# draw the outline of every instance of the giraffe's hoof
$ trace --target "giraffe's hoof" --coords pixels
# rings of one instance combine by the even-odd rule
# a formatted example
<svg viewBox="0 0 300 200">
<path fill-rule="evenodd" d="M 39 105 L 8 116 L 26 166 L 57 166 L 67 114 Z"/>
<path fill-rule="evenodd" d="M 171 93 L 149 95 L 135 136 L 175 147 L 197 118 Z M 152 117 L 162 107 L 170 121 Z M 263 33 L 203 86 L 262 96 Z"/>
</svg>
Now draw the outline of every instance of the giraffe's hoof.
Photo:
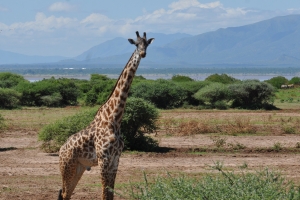
<svg viewBox="0 0 300 200">
<path fill-rule="evenodd" d="M 86 170 L 89 171 L 91 170 L 91 167 L 87 167 Z"/>
</svg>

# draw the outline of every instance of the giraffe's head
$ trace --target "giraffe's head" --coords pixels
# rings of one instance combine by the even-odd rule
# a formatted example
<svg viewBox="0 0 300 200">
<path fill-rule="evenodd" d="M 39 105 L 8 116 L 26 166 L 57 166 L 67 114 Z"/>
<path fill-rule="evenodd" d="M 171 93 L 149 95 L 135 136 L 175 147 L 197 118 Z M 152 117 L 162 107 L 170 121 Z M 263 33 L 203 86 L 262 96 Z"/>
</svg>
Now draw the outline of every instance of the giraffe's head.
<svg viewBox="0 0 300 200">
<path fill-rule="evenodd" d="M 137 39 L 135 42 L 133 39 L 128 39 L 128 41 L 132 44 L 136 45 L 137 49 L 137 50 L 142 58 L 146 57 L 146 50 L 149 44 L 151 44 L 154 39 L 155 38 L 151 38 L 147 40 L 145 31 L 143 37 L 140 37 L 139 33 L 140 32 L 136 31 Z"/>
</svg>

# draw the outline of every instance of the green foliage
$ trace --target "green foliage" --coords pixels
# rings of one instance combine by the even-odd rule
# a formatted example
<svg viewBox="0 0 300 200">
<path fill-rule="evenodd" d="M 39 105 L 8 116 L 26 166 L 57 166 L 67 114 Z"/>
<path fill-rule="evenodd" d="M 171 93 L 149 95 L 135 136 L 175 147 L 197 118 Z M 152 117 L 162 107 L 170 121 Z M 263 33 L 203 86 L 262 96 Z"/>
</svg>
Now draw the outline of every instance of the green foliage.
<svg viewBox="0 0 300 200">
<path fill-rule="evenodd" d="M 258 109 L 263 108 L 273 102 L 275 95 L 275 88 L 271 85 L 265 82 L 260 82 L 256 80 L 246 80 L 244 81 L 236 84 L 232 84 L 228 86 L 229 94 L 229 99 L 232 100 L 232 107 L 236 107 L 252 109 Z"/>
<path fill-rule="evenodd" d="M 203 178 L 199 179 L 190 178 L 183 175 L 175 177 L 167 173 L 167 177 L 159 176 L 152 183 L 144 173 L 144 182 L 135 184 L 131 183 L 124 195 L 128 199 L 137 199 L 141 200 L 158 199 L 206 199 L 221 200 L 225 199 L 236 200 L 257 199 L 288 200 L 295 200 L 300 198 L 300 190 L 291 182 L 289 182 L 278 173 L 270 171 L 267 169 L 259 171 L 255 173 L 245 172 L 241 174 L 236 174 L 232 172 L 227 172 L 222 170 L 222 167 L 216 166 L 215 168 L 220 171 L 220 175 L 212 174 L 206 174 Z"/>
<path fill-rule="evenodd" d="M 270 84 L 276 88 L 279 89 L 281 88 L 281 85 L 288 84 L 288 81 L 285 77 L 281 76 L 276 76 L 278 77 L 274 77 L 270 79 L 265 81 L 266 82 Z"/>
<path fill-rule="evenodd" d="M 91 74 L 90 87 L 91 89 L 87 92 L 85 100 L 85 104 L 90 106 L 98 104 L 99 105 L 103 104 L 108 98 L 111 93 L 116 81 L 108 78 L 107 76 L 103 75 L 95 74 Z"/>
<path fill-rule="evenodd" d="M 1 73 L 0 74 L 0 88 L 11 88 L 17 86 L 19 83 L 24 82 L 29 82 L 23 78 L 23 76 L 15 74 L 8 72 L 3 72 Z"/>
<path fill-rule="evenodd" d="M 187 98 L 187 94 L 185 90 L 174 82 L 167 80 L 159 79 L 155 81 L 148 81 L 142 82 L 133 86 L 131 90 L 132 94 L 132 97 L 135 97 L 144 99 L 153 103 L 156 107 L 164 109 L 177 108 L 183 105 L 184 102 Z"/>
<path fill-rule="evenodd" d="M 226 74 L 220 74 L 222 75 L 217 74 L 213 74 L 209 76 L 204 80 L 208 81 L 221 83 L 226 84 L 234 83 L 239 81 L 239 80 L 229 76 Z"/>
<path fill-rule="evenodd" d="M 204 102 L 209 102 L 213 108 L 214 107 L 217 106 L 224 107 L 220 105 L 222 104 L 224 105 L 224 104 L 220 102 L 223 101 L 227 99 L 228 90 L 227 86 L 221 83 L 211 83 L 211 84 L 204 87 L 197 92 L 194 96 L 197 99 Z"/>
<path fill-rule="evenodd" d="M 150 137 L 144 135 L 144 133 L 150 133 L 156 130 L 155 122 L 158 117 L 158 112 L 153 105 L 150 104 L 141 99 L 133 98 L 128 98 L 126 107 L 121 126 L 121 132 L 123 135 L 125 143 L 125 149 L 136 150 L 150 151 L 157 147 L 157 142 Z M 91 122 L 93 120 L 97 110 L 96 108 L 92 108 L 83 112 L 81 112 L 73 116 L 67 117 L 45 126 L 39 133 L 39 140 L 42 140 L 44 142 L 43 149 L 48 152 L 54 152 L 58 151 L 61 145 L 72 135 L 87 127 Z"/>
<path fill-rule="evenodd" d="M 0 88 L 0 108 L 5 108 L 10 109 L 18 107 L 20 104 L 21 94 L 18 92 L 12 89 L 6 88 Z"/>
<path fill-rule="evenodd" d="M 122 120 L 121 129 L 121 133 L 123 134 L 125 146 L 125 149 L 134 150 L 149 151 L 153 150 L 158 147 L 158 143 L 150 137 L 143 134 L 148 133 L 153 133 L 157 128 L 155 123 L 159 116 L 158 111 L 153 105 L 140 98 L 129 98 L 127 101 L 124 115 Z"/>
<path fill-rule="evenodd" d="M 189 81 L 187 82 L 191 81 L 195 81 L 193 79 L 187 76 L 178 75 L 174 75 L 171 79 L 172 81 L 179 82 L 186 82 Z"/>
<path fill-rule="evenodd" d="M 293 77 L 288 83 L 290 84 L 299 85 L 300 85 L 300 77 Z"/>
<path fill-rule="evenodd" d="M 39 140 L 43 141 L 44 143 L 42 147 L 47 152 L 54 152 L 58 151 L 61 145 L 67 140 L 69 136 L 76 133 L 85 128 L 89 125 L 94 118 L 95 115 L 97 111 L 97 109 L 93 108 L 88 110 L 87 110 L 74 115 L 74 116 L 67 117 L 45 126 L 39 133 L 38 138 L 39 136 Z"/>
<path fill-rule="evenodd" d="M 0 114 L 0 132 L 6 129 L 7 127 L 7 125 L 3 116 Z"/>
<path fill-rule="evenodd" d="M 185 103 L 196 106 L 200 104 L 203 104 L 203 101 L 195 98 L 194 95 L 197 91 L 206 86 L 210 84 L 210 82 L 206 81 L 186 81 L 184 82 L 177 82 L 176 84 L 178 85 L 185 90 L 186 94 L 186 96 Z"/>
<path fill-rule="evenodd" d="M 19 84 L 16 88 L 16 90 L 22 93 L 22 100 L 21 98 L 22 105 L 31 106 L 54 106 L 77 105 L 77 97 L 80 95 L 79 90 L 73 79 L 60 78 L 60 79 L 51 78 L 49 79 L 44 79 L 44 80 L 32 83 L 24 82 Z"/>
</svg>

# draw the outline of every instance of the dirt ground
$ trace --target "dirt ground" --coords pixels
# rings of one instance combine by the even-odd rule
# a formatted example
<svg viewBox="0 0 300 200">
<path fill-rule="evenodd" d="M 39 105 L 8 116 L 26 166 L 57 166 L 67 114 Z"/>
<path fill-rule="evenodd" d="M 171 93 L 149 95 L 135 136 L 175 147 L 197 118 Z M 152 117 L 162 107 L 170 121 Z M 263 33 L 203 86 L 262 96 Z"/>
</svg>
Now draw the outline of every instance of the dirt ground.
<svg viewBox="0 0 300 200">
<path fill-rule="evenodd" d="M 144 170 L 149 177 L 154 177 L 160 175 L 164 175 L 168 172 L 173 174 L 187 173 L 198 177 L 200 174 L 212 172 L 210 167 L 217 161 L 223 162 L 224 167 L 229 170 L 239 170 L 239 167 L 246 163 L 251 171 L 263 168 L 278 170 L 289 179 L 300 183 L 300 154 L 294 152 L 278 151 L 266 151 L 216 152 L 205 152 L 187 153 L 184 149 L 203 148 L 209 148 L 215 146 L 210 136 L 206 135 L 197 135 L 186 137 L 157 137 L 161 147 L 165 147 L 174 148 L 174 150 L 166 153 L 136 153 L 124 152 L 120 160 L 116 183 L 116 189 L 127 183 L 142 180 Z M 58 166 L 58 155 L 43 153 L 40 147 L 41 143 L 37 139 L 37 131 L 15 131 L 10 132 L 1 133 L 0 142 L 0 199 L 57 199 L 57 195 L 61 185 L 61 181 Z M 226 136 L 226 143 L 245 145 L 246 149 L 266 148 L 274 146 L 274 144 L 279 142 L 284 147 L 295 147 L 300 140 L 300 135 L 282 135 L 278 136 Z M 86 171 L 75 190 L 72 199 L 100 199 L 99 175 L 97 167 L 93 167 L 91 171 Z M 122 198 L 116 195 L 116 199 L 122 199 Z"/>
</svg>

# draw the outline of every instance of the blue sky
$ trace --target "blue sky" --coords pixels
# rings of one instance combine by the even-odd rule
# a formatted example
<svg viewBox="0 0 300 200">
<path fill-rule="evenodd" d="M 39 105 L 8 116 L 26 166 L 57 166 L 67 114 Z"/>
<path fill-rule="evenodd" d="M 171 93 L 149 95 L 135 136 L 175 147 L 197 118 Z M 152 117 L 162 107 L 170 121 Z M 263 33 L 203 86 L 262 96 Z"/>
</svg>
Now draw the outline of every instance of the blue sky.
<svg viewBox="0 0 300 200">
<path fill-rule="evenodd" d="M 134 31 L 147 32 L 164 33 L 168 34 L 180 32 L 195 35 L 222 28 L 245 25 L 278 16 L 293 14 L 300 14 L 300 0 L 221 0 L 217 1 L 209 0 L 153 0 L 149 1 L 133 0 L 115 0 L 111 1 L 103 0 L 63 0 L 59 1 L 51 0 L 0 0 L 0 50 L 4 50 L 29 55 L 41 55 L 48 56 L 57 55 L 70 57 L 75 56 L 85 51 L 91 47 L 113 38 L 118 37 L 135 37 Z"/>
</svg>

